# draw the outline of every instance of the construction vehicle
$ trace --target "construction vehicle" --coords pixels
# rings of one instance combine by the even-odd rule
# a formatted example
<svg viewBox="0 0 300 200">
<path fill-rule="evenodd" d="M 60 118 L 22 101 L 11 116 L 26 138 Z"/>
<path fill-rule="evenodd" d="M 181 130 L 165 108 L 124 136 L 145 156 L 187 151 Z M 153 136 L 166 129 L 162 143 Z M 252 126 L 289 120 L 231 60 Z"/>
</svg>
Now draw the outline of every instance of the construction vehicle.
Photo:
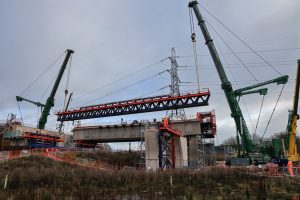
<svg viewBox="0 0 300 200">
<path fill-rule="evenodd" d="M 245 165 L 253 163 L 264 163 L 270 161 L 274 154 L 269 151 L 273 149 L 272 144 L 268 145 L 264 144 L 258 146 L 253 140 L 250 134 L 245 120 L 242 112 L 239 105 L 239 98 L 243 95 L 258 93 L 261 95 L 267 95 L 267 88 L 263 88 L 257 89 L 256 88 L 273 83 L 282 84 L 287 83 L 288 79 L 287 75 L 271 80 L 260 83 L 236 90 L 233 90 L 232 84 L 228 79 L 226 74 L 224 68 L 214 44 L 213 40 L 210 35 L 207 28 L 203 17 L 202 16 L 198 7 L 198 1 L 190 1 L 188 7 L 193 10 L 205 40 L 205 44 L 206 44 L 208 48 L 218 73 L 219 77 L 221 81 L 221 86 L 224 92 L 231 111 L 231 115 L 235 121 L 237 132 L 236 140 L 237 139 L 238 154 L 237 158 L 231 158 L 228 162 L 229 164 L 238 165 Z"/>
<path fill-rule="evenodd" d="M 54 98 L 59 85 L 68 62 L 71 55 L 75 51 L 68 49 L 65 51 L 67 52 L 65 58 L 61 67 L 59 73 L 57 77 L 54 85 L 52 89 L 51 93 L 46 102 L 46 104 L 43 104 L 39 102 L 35 102 L 19 96 L 16 96 L 16 100 L 19 102 L 21 101 L 25 101 L 33 104 L 37 106 L 42 108 L 42 113 L 39 119 L 39 121 L 37 127 L 39 129 L 44 129 L 47 122 L 48 117 L 50 113 L 51 108 L 54 106 Z"/>
<path fill-rule="evenodd" d="M 299 119 L 298 108 L 299 95 L 300 75 L 300 60 L 299 58 L 297 65 L 297 71 L 296 78 L 294 95 L 293 106 L 293 110 L 290 110 L 289 112 L 289 116 L 287 128 L 287 142 L 288 146 L 287 150 L 287 157 L 289 161 L 295 162 L 300 161 L 300 159 L 297 148 L 296 138 L 297 124 L 297 120 Z"/>
</svg>

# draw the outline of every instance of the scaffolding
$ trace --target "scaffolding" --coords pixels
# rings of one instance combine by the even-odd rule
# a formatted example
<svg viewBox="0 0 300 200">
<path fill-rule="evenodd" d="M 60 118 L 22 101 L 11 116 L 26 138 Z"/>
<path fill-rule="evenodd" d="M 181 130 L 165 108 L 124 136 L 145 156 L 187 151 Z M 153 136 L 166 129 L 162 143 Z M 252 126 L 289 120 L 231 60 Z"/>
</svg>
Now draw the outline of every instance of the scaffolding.
<svg viewBox="0 0 300 200">
<path fill-rule="evenodd" d="M 175 139 L 182 136 L 182 133 L 178 130 L 176 130 L 169 126 L 169 123 L 168 118 L 164 118 L 162 123 L 159 127 L 158 143 L 159 149 L 159 168 L 163 170 L 171 168 L 175 168 L 176 162 L 175 164 L 176 159 L 175 154 Z"/>
<path fill-rule="evenodd" d="M 64 142 L 64 141 L 59 134 L 53 131 L 43 130 L 26 126 L 21 125 L 21 122 L 17 121 L 14 114 L 10 114 L 7 119 L 6 123 L 2 124 L 0 129 L 1 129 L 1 150 L 7 149 L 30 148 L 52 148 L 62 146 L 58 144 Z"/>
<path fill-rule="evenodd" d="M 136 159 L 135 164 L 137 166 L 140 168 L 144 168 L 146 164 L 146 157 L 145 153 L 146 149 L 145 148 L 145 144 L 144 139 L 145 133 L 149 128 L 151 125 L 149 121 L 147 120 L 145 121 L 141 121 L 141 132 L 140 139 L 138 147 L 139 157 Z"/>
<path fill-rule="evenodd" d="M 211 165 L 215 164 L 216 160 L 216 157 L 214 140 L 216 133 L 216 124 L 215 111 L 213 110 L 210 112 L 201 112 L 197 113 L 197 118 L 200 122 L 201 128 L 201 132 L 199 136 L 196 136 L 198 142 L 197 147 L 198 145 L 197 151 L 198 161 L 198 165 Z"/>
</svg>

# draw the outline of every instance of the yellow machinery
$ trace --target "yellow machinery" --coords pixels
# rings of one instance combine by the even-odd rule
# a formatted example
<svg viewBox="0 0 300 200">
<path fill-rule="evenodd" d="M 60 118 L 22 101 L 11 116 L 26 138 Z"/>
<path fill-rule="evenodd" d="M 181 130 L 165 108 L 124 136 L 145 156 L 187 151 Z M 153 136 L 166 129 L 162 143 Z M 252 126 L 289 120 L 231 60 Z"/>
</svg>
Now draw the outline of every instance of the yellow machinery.
<svg viewBox="0 0 300 200">
<path fill-rule="evenodd" d="M 288 124 L 287 128 L 288 136 L 288 148 L 287 157 L 289 161 L 295 162 L 300 161 L 300 158 L 297 149 L 296 139 L 297 123 L 298 118 L 299 120 L 298 109 L 299 96 L 300 74 L 300 59 L 298 60 L 297 69 L 297 73 L 295 86 L 294 101 L 293 106 L 293 110 L 290 111 Z"/>
</svg>

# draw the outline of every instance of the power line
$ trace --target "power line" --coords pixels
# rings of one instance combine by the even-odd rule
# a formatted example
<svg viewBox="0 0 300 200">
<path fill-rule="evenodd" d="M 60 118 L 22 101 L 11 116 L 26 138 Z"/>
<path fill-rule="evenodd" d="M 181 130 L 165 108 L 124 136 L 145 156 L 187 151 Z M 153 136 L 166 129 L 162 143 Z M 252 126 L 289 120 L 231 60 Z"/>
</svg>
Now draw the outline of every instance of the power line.
<svg viewBox="0 0 300 200">
<path fill-rule="evenodd" d="M 148 92 L 138 97 L 139 98 L 147 97 L 148 96 L 152 94 L 163 90 L 170 87 L 168 84 L 167 86 L 165 86 L 150 92 Z"/>
<path fill-rule="evenodd" d="M 159 61 L 146 66 L 142 68 L 131 73 L 125 75 L 106 84 L 98 88 L 91 90 L 87 92 L 74 97 L 73 100 L 78 100 L 78 99 L 90 94 L 107 87 L 127 78 L 138 73 L 147 69 L 157 64 L 161 63 L 166 60 L 169 59 L 167 58 L 169 57 L 165 58 Z"/>
<path fill-rule="evenodd" d="M 267 64 L 276 72 L 280 75 L 282 75 L 279 71 L 262 56 L 256 51 L 251 47 L 242 39 L 236 34 L 228 27 L 222 22 L 214 15 L 201 5 L 199 6 L 203 9 L 218 22 L 227 30 L 232 34 L 241 42 L 256 55 L 260 58 Z"/>
<path fill-rule="evenodd" d="M 167 72 L 167 70 L 163 70 L 165 71 L 162 71 L 145 79 L 141 80 L 127 86 L 120 89 L 114 91 L 110 93 L 104 95 L 96 99 L 86 102 L 85 104 L 89 104 L 93 102 L 97 101 L 106 97 L 124 90 L 136 85 L 140 84 L 141 83 L 149 80 L 165 72 Z"/>
</svg>

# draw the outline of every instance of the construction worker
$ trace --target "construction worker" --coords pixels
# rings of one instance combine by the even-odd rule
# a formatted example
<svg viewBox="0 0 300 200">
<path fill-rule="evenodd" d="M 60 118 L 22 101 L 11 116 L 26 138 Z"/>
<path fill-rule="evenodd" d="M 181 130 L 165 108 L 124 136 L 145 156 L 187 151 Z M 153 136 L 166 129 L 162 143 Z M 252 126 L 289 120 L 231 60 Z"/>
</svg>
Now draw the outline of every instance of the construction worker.
<svg viewBox="0 0 300 200">
<path fill-rule="evenodd" d="M 288 166 L 287 164 L 288 168 L 288 169 L 290 176 L 294 176 L 293 171 L 293 166 L 292 161 L 288 161 Z"/>
<path fill-rule="evenodd" d="M 163 118 L 162 122 L 163 120 L 163 125 L 164 127 L 168 127 L 168 118 Z"/>
</svg>

